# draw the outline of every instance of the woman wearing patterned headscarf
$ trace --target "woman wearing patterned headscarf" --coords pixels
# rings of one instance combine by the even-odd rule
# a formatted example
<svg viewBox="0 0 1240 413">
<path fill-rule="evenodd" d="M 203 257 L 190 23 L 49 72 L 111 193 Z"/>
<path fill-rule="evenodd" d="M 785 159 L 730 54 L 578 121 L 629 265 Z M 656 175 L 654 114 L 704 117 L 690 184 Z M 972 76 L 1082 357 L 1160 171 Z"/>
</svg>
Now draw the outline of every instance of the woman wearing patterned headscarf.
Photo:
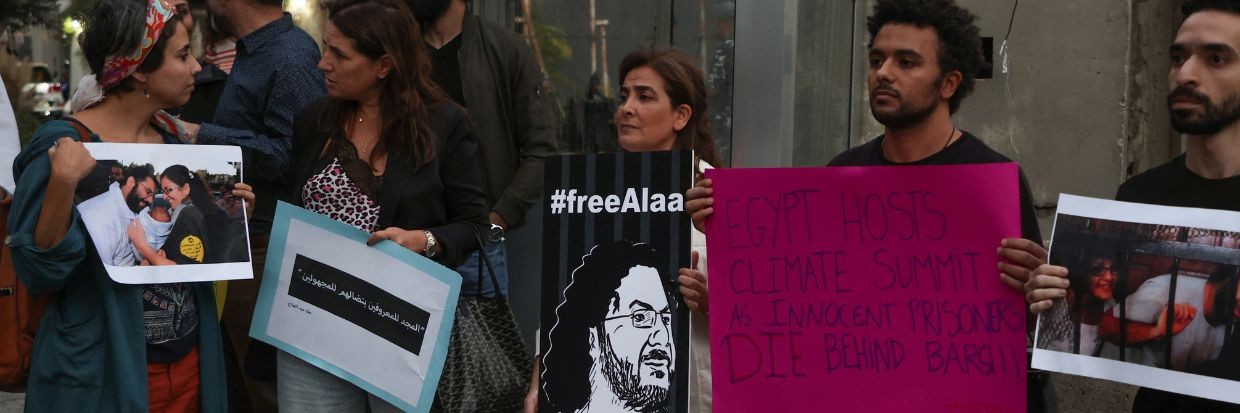
<svg viewBox="0 0 1240 413">
<path fill-rule="evenodd" d="M 89 236 L 84 226 L 110 219 L 127 221 L 126 214 L 151 203 L 158 186 L 151 171 L 127 171 L 122 182 L 111 184 L 103 196 L 115 196 L 114 208 L 89 208 L 79 212 L 73 190 L 97 165 L 78 138 L 88 134 L 92 140 L 115 143 L 179 144 L 179 139 L 154 125 L 153 115 L 161 109 L 180 106 L 189 98 L 199 66 L 189 54 L 189 35 L 183 21 L 166 0 L 101 0 L 90 13 L 80 43 L 103 97 L 66 120 L 50 122 L 39 129 L 14 164 L 19 184 L 10 215 L 10 245 L 17 274 L 32 294 L 48 294 L 53 298 L 34 341 L 25 404 L 36 411 L 164 412 L 224 412 L 226 406 L 223 350 L 211 283 L 180 283 L 149 285 L 116 284 L 108 277 L 95 246 L 129 241 L 122 230 L 107 239 Z M 254 197 L 248 186 L 239 183 L 233 194 L 252 201 Z"/>
</svg>

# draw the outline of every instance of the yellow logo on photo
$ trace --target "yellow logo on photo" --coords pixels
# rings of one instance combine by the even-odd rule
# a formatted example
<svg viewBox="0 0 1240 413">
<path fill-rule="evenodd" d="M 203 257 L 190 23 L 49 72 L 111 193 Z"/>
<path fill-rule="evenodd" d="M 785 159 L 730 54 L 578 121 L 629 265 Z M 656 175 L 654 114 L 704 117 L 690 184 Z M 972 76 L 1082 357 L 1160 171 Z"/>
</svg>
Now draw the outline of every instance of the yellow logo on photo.
<svg viewBox="0 0 1240 413">
<path fill-rule="evenodd" d="M 184 256 L 200 263 L 203 262 L 205 253 L 203 244 L 200 238 L 194 235 L 190 235 L 183 238 L 180 243 L 180 253 Z"/>
</svg>

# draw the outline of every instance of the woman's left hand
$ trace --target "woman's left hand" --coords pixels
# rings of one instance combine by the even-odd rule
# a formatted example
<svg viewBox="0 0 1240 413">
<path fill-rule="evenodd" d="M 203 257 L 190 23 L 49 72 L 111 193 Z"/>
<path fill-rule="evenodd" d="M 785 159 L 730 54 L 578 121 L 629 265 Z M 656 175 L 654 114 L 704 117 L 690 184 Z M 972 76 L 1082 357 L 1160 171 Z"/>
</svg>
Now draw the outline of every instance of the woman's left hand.
<svg viewBox="0 0 1240 413">
<path fill-rule="evenodd" d="M 678 280 L 680 286 L 679 290 L 684 298 L 687 305 L 691 310 L 699 312 L 703 314 L 708 314 L 709 308 L 709 300 L 707 279 L 704 273 L 698 269 L 699 255 L 697 251 L 693 251 L 691 256 L 692 260 L 691 268 L 680 268 Z"/>
<path fill-rule="evenodd" d="M 390 240 L 397 243 L 414 252 L 421 254 L 425 251 L 427 243 L 426 237 L 422 230 L 406 230 L 395 227 L 389 227 L 380 231 L 372 233 L 367 242 L 369 245 L 373 245 L 382 240 Z"/>
<path fill-rule="evenodd" d="M 251 186 L 247 184 L 238 182 L 234 185 L 234 189 L 231 194 L 242 199 L 244 202 L 247 217 L 252 217 L 254 210 L 256 197 Z"/>
<path fill-rule="evenodd" d="M 136 219 L 133 219 L 127 229 L 127 234 L 130 240 L 133 244 L 146 243 L 145 232 L 140 222 Z"/>
</svg>

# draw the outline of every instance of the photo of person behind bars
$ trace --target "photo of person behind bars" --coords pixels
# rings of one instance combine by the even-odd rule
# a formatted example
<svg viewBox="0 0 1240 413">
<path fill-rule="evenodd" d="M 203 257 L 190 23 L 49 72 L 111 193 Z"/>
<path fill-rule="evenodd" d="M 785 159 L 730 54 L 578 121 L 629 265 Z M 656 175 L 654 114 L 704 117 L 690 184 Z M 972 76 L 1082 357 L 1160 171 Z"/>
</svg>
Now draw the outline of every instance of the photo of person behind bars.
<svg viewBox="0 0 1240 413">
<path fill-rule="evenodd" d="M 1133 223 L 1060 214 L 1056 222 L 1050 258 L 1051 264 L 1068 268 L 1070 276 L 1067 296 L 1056 300 L 1052 308 L 1040 318 L 1037 345 L 1039 349 L 1070 353 L 1231 380 L 1240 380 L 1240 369 L 1235 368 L 1240 362 L 1240 293 L 1236 286 L 1240 277 L 1240 233 L 1178 226 Z"/>
</svg>

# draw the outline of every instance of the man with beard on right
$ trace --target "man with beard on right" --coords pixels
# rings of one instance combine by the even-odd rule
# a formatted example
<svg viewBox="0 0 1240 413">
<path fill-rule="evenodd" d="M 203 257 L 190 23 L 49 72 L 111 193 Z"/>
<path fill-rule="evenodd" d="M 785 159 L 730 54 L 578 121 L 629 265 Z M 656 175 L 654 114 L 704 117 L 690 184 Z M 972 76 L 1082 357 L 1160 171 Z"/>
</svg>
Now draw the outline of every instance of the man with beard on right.
<svg viewBox="0 0 1240 413">
<path fill-rule="evenodd" d="M 543 411 L 564 412 L 665 412 L 670 410 L 670 388 L 675 381 L 675 344 L 671 336 L 671 316 L 676 304 L 664 275 L 658 271 L 660 259 L 650 245 L 622 240 L 594 247 L 573 273 L 562 302 L 556 309 L 557 321 L 549 333 L 550 345 L 543 360 L 542 388 L 550 405 Z"/>
<path fill-rule="evenodd" d="M 126 230 L 139 212 L 152 203 L 158 187 L 150 167 L 143 165 L 130 167 L 124 170 L 122 181 L 109 183 L 107 191 L 81 202 L 78 207 L 84 223 L 92 235 L 92 239 L 104 264 L 116 266 L 135 266 L 139 258 L 135 255 Z M 93 236 L 96 234 L 107 234 L 106 238 Z"/>
<path fill-rule="evenodd" d="M 1170 48 L 1170 60 L 1168 104 L 1173 128 L 1186 137 L 1186 152 L 1168 162 L 1129 179 L 1121 185 L 1116 196 L 1118 201 L 1185 207 L 1240 211 L 1240 0 L 1192 0 L 1182 7 L 1184 19 Z M 1231 404 L 1142 387 L 1132 404 L 1132 412 L 1240 412 L 1240 405 Z M 1039 313 L 1051 308 L 1052 299 L 1065 297 L 1068 286 L 1068 269 L 1059 266 L 1043 265 L 1033 271 L 1026 287 L 1031 312 Z M 1233 334 L 1225 339 L 1224 348 L 1235 347 L 1240 338 Z"/>
</svg>

